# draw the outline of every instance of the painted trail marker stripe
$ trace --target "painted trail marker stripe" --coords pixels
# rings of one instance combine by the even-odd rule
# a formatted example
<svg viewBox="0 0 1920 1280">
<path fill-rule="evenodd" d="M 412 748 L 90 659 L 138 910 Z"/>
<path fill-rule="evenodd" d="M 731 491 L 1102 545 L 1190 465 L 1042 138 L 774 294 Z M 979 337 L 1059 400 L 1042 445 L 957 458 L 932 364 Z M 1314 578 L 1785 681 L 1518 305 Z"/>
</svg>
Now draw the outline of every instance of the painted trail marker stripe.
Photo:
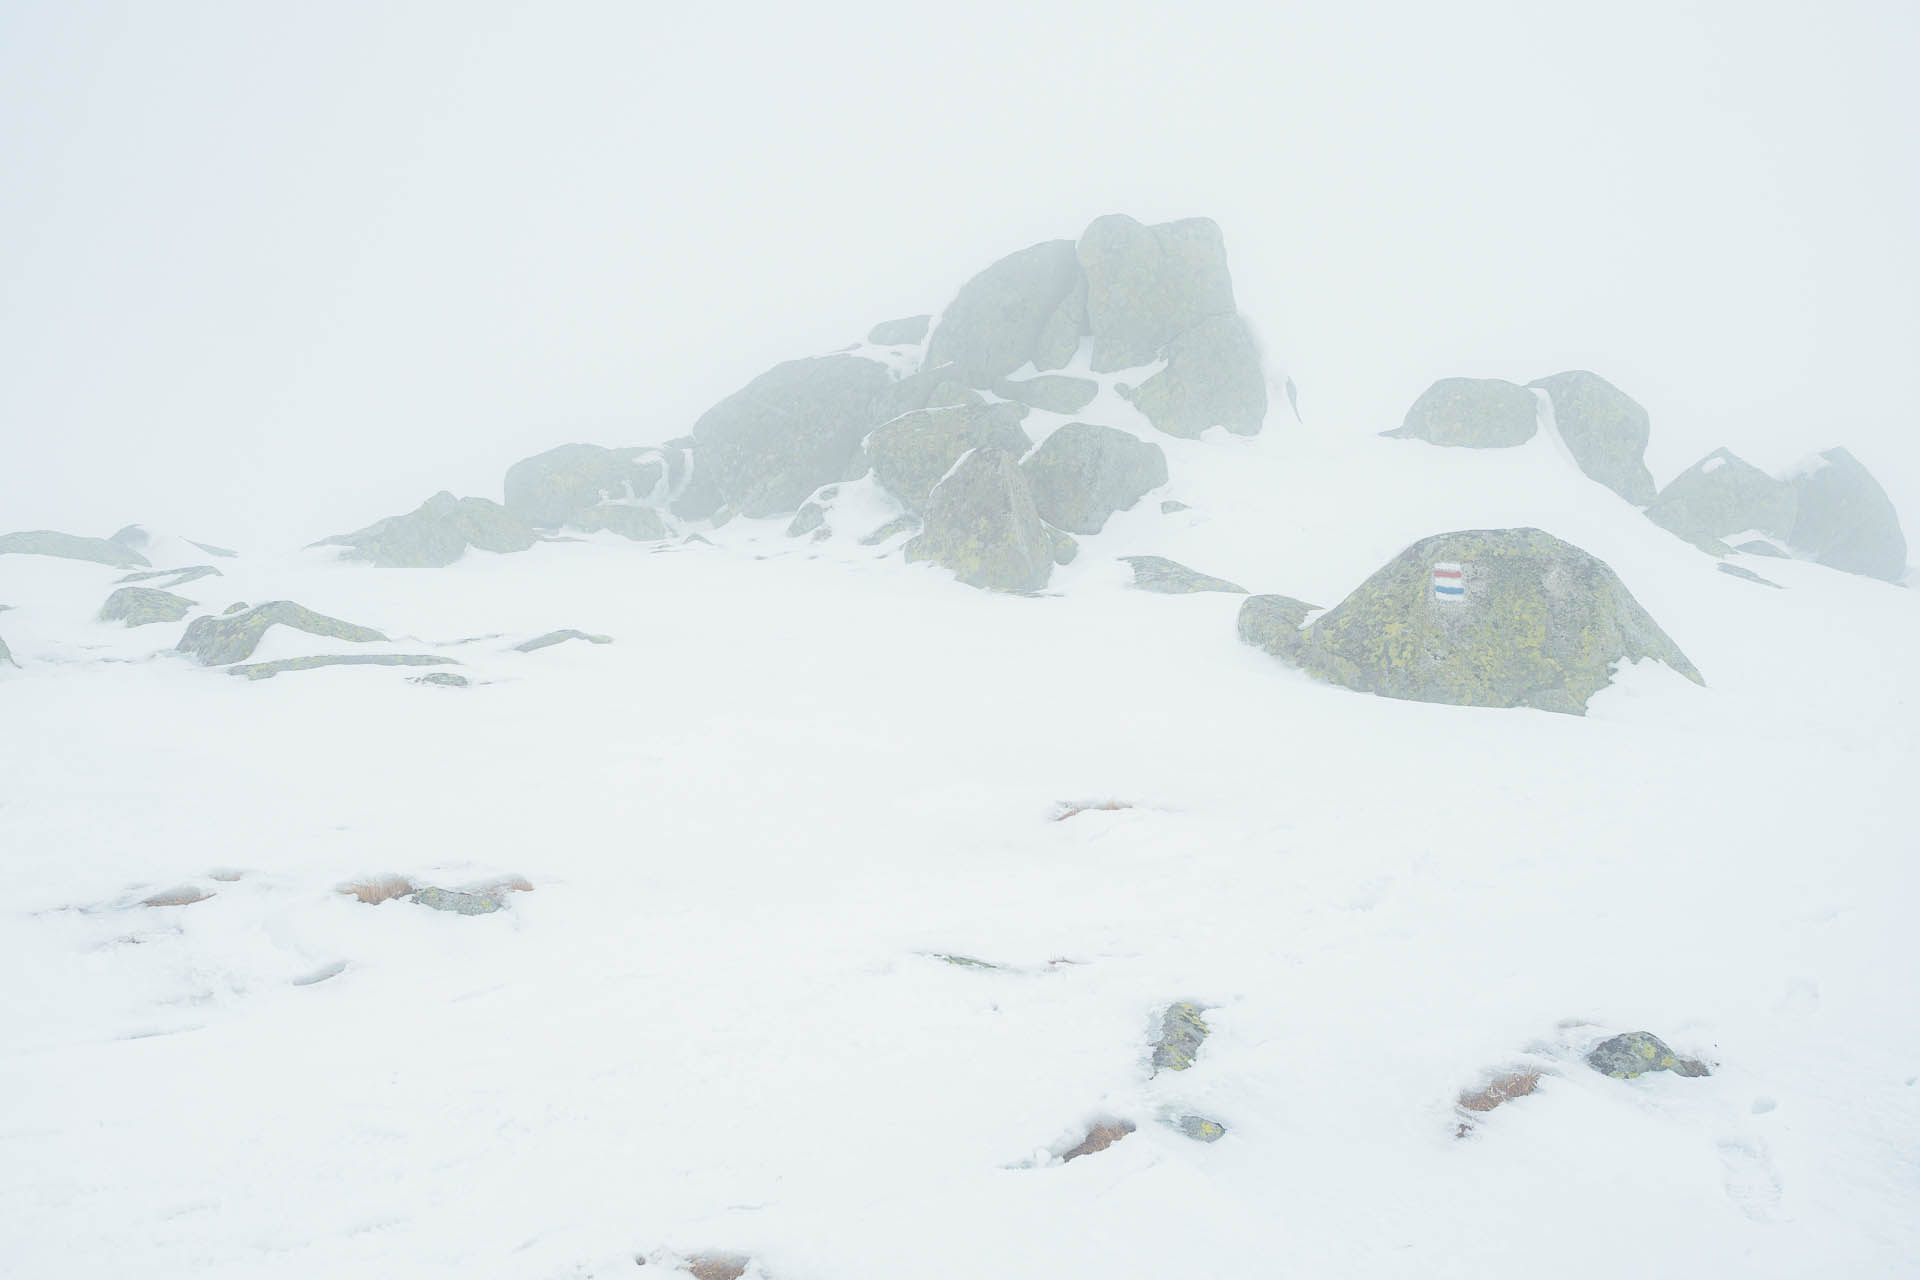
<svg viewBox="0 0 1920 1280">
<path fill-rule="evenodd" d="M 1457 563 L 1436 563 L 1432 569 L 1433 588 L 1436 599 L 1452 601 L 1461 600 L 1464 596 L 1463 567 Z"/>
</svg>

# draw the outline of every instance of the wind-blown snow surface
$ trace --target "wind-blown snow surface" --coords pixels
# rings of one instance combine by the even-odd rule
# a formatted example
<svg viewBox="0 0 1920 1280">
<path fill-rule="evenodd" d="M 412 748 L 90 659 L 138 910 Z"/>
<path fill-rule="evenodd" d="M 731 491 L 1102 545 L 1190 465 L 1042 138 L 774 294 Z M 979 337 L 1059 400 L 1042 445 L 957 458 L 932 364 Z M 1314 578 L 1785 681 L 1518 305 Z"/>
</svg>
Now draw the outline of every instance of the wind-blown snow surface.
<svg viewBox="0 0 1920 1280">
<path fill-rule="evenodd" d="M 1920 1266 L 1920 1026 L 1912 1016 L 1920 615 L 1913 592 L 1791 561 L 1762 566 L 1783 592 L 1735 580 L 1578 473 L 1548 434 L 1516 451 L 1460 451 L 1281 427 L 1258 439 L 1160 440 L 1174 481 L 1091 539 L 1043 599 L 985 595 L 870 548 L 783 538 L 781 521 L 740 522 L 664 553 L 605 536 L 418 573 L 327 562 L 321 553 L 239 560 L 180 591 L 210 606 L 285 597 L 462 660 L 473 689 L 417 687 L 404 669 L 342 667 L 247 683 L 163 654 L 184 624 L 127 630 L 90 621 L 117 572 L 20 556 L 0 557 L 0 627 L 23 668 L 0 671 L 0 828 L 8 885 L 0 917 L 0 1261 L 17 1276 L 606 1277 L 668 1270 L 675 1254 L 737 1250 L 779 1280 L 897 1280 L 901 1277 L 1891 1275 Z M 1159 553 L 1247 585 L 1331 604 L 1410 541 L 1445 529 L 1533 523 L 1606 559 L 1707 676 L 1704 690 L 1652 665 L 1627 671 L 1584 718 L 1391 702 L 1317 684 L 1235 640 L 1236 596 L 1160 597 L 1127 590 L 1118 554 Z M 333 886 L 372 871 L 453 884 L 516 871 L 537 887 L 484 918 L 352 901 Z M 1600 1036 L 1643 1028 L 1716 1066 L 1711 1078 L 1602 1079 L 1578 1058 Z M 1181 997 L 1212 1006 L 1197 1066 L 1149 1079 L 1150 1019 Z M 1459 1092 L 1526 1063 L 1549 1074 L 1457 1139 Z M 1134 1119 L 1138 1133 L 1071 1165 L 1048 1160 L 1103 1115 Z M 182 881 L 219 891 L 187 908 L 121 905 Z M 559 626 L 614 635 L 520 655 L 512 642 Z M 1156 1121 L 1192 1110 L 1229 1126 L 1205 1146 Z M 1133 804 L 1052 822 L 1054 803 L 1088 797 Z M 972 955 L 1005 970 L 953 967 L 935 953 Z"/>
</svg>

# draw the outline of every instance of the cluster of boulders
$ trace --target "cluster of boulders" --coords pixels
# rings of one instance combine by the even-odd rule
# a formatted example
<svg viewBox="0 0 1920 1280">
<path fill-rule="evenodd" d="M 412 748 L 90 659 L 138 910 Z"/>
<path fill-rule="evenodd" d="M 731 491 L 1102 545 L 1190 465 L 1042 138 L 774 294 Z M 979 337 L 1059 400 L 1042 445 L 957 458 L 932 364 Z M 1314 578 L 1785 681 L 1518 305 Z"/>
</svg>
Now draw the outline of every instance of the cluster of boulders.
<svg viewBox="0 0 1920 1280">
<path fill-rule="evenodd" d="M 1566 371 L 1522 386 L 1499 379 L 1447 378 L 1434 383 L 1410 407 L 1400 427 L 1383 434 L 1446 446 L 1499 449 L 1524 444 L 1536 435 L 1545 399 L 1562 440 L 1585 474 L 1640 508 L 1657 524 L 1712 554 L 1795 555 L 1848 572 L 1899 582 L 1907 572 L 1907 546 L 1893 504 L 1868 470 L 1844 448 L 1830 449 L 1786 477 L 1771 476 L 1725 449 L 1716 450 L 1658 491 L 1643 459 L 1651 429 L 1647 411 L 1619 388 L 1589 371 Z"/>
</svg>

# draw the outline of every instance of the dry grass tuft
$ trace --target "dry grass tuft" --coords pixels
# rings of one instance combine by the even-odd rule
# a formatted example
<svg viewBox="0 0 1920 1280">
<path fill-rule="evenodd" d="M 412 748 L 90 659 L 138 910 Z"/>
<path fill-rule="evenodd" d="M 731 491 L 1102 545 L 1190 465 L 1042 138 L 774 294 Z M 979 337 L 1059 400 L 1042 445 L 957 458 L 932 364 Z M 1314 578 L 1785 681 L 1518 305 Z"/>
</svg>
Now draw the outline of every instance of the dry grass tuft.
<svg viewBox="0 0 1920 1280">
<path fill-rule="evenodd" d="M 1069 1162 L 1077 1158 L 1103 1151 L 1136 1130 L 1131 1120 L 1120 1119 L 1095 1122 L 1081 1143 L 1061 1155 L 1062 1162 Z"/>
<path fill-rule="evenodd" d="M 193 885 L 180 885 L 154 894 L 141 900 L 141 905 L 148 907 L 165 907 L 191 905 L 214 896 L 212 892 Z"/>
<path fill-rule="evenodd" d="M 374 905 L 396 898 L 407 896 L 415 892 L 415 887 L 407 878 L 394 874 L 381 874 L 343 883 L 335 887 L 338 893 L 353 895 L 362 903 Z"/>
<path fill-rule="evenodd" d="M 1129 802 L 1113 799 L 1066 801 L 1057 802 L 1051 820 L 1057 822 L 1066 820 L 1081 813 L 1089 811 L 1116 811 L 1130 809 L 1134 806 Z"/>
<path fill-rule="evenodd" d="M 464 892 L 486 895 L 507 892 L 533 892 L 533 885 L 525 877 L 513 874 L 508 874 L 468 886 Z"/>
<path fill-rule="evenodd" d="M 1519 1068 L 1497 1076 L 1479 1089 L 1461 1093 L 1457 1106 L 1466 1112 L 1485 1114 L 1513 1099 L 1529 1095 L 1535 1091 L 1541 1078 L 1540 1071 L 1530 1068 Z M 1464 1118 L 1458 1127 L 1456 1137 L 1465 1137 L 1473 1127 L 1471 1118 Z"/>
</svg>

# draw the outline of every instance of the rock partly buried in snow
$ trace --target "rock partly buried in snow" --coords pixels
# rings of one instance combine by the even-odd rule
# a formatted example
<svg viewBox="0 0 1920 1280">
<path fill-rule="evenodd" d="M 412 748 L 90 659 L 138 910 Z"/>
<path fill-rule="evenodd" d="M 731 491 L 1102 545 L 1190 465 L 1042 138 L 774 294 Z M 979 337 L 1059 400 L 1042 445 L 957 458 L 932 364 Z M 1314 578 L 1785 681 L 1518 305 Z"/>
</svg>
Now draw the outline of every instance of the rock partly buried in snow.
<svg viewBox="0 0 1920 1280">
<path fill-rule="evenodd" d="M 925 339 L 931 320 L 930 315 L 917 315 L 883 322 L 875 326 L 867 336 L 867 343 L 878 346 L 899 346 L 918 345 Z"/>
<path fill-rule="evenodd" d="M 1132 569 L 1134 576 L 1132 586 L 1136 589 L 1164 594 L 1182 594 L 1212 592 L 1247 594 L 1246 589 L 1229 581 L 1201 573 L 1172 560 L 1153 556 L 1121 557 Z"/>
<path fill-rule="evenodd" d="M 224 576 L 220 569 L 209 565 L 195 565 L 177 569 L 139 571 L 128 574 L 116 580 L 116 584 L 142 583 L 166 577 L 171 580 L 158 585 L 163 589 L 171 590 L 205 577 L 214 576 Z"/>
<path fill-rule="evenodd" d="M 1133 507 L 1144 494 L 1168 482 L 1165 451 L 1122 430 L 1076 421 L 1054 431 L 1021 464 L 1040 514 L 1051 526 L 1079 534 L 1097 534 L 1115 512 Z"/>
<path fill-rule="evenodd" d="M 923 531 L 905 546 L 908 561 L 931 560 L 952 571 L 960 581 L 979 588 L 1012 591 L 1036 591 L 1046 586 L 1063 538 L 1070 544 L 1069 536 L 1051 529 L 1040 518 L 1026 482 L 1013 455 L 999 448 L 983 447 L 966 454 L 934 488 L 927 505 Z"/>
<path fill-rule="evenodd" d="M 1723 562 L 1715 566 L 1719 572 L 1747 581 L 1777 589 L 1780 589 L 1780 585 L 1745 567 Z"/>
<path fill-rule="evenodd" d="M 394 654 L 363 654 L 359 655 L 311 655 L 227 667 L 227 674 L 252 680 L 268 679 L 283 673 L 337 666 L 413 666 L 455 665 L 454 659 L 430 655 Z"/>
<path fill-rule="evenodd" d="M 1321 678 L 1354 689 L 1402 699 L 1490 707 L 1528 707 L 1582 715 L 1590 697 L 1608 684 L 1620 661 L 1659 660 L 1696 683 L 1703 683 L 1697 670 L 1638 603 L 1612 570 L 1597 558 L 1538 529 L 1463 530 L 1431 537 L 1408 548 L 1300 634 L 1286 660 Z"/>
<path fill-rule="evenodd" d="M 886 367 L 875 361 L 843 354 L 795 360 L 780 364 L 708 410 L 694 425 L 696 475 L 707 473 L 726 504 L 749 518 L 793 512 L 817 487 L 843 478 L 861 440 L 890 406 L 886 398 L 892 380 Z"/>
<path fill-rule="evenodd" d="M 875 478 L 913 514 L 925 512 L 933 488 L 968 451 L 990 446 L 1019 458 L 1032 444 L 1020 423 L 1027 411 L 1022 405 L 1001 403 L 931 409 L 908 413 L 873 430 L 864 447 Z"/>
<path fill-rule="evenodd" d="M 1257 347 L 1243 320 L 1237 316 L 1214 317 L 1171 340 L 1166 348 L 1167 366 L 1138 387 L 1120 389 L 1157 429 L 1173 436 L 1192 438 L 1217 425 L 1237 434 L 1252 435 L 1260 431 L 1268 408 L 1266 384 Z"/>
<path fill-rule="evenodd" d="M 1093 338 L 1092 370 L 1104 373 L 1139 366 L 1154 360 L 1173 340 L 1210 320 L 1235 314 L 1234 298 L 1220 228 L 1209 218 L 1191 218 L 1150 227 L 1122 213 L 1096 218 L 1084 232 L 1077 247 L 1078 261 L 1086 276 L 1088 325 Z"/>
<path fill-rule="evenodd" d="M 1647 1072 L 1670 1071 L 1685 1077 L 1702 1077 L 1710 1074 L 1709 1068 L 1701 1062 L 1674 1054 L 1664 1041 L 1648 1032 L 1642 1031 L 1617 1035 L 1602 1042 L 1586 1054 L 1585 1061 L 1593 1069 L 1612 1078 L 1629 1080 Z"/>
<path fill-rule="evenodd" d="M 1158 1037 L 1153 1046 L 1152 1065 L 1155 1074 L 1162 1070 L 1185 1071 L 1194 1065 L 1201 1045 L 1208 1035 L 1210 1030 L 1202 1016 L 1203 1006 L 1191 1001 L 1178 1001 L 1169 1006 L 1162 1015 Z"/>
<path fill-rule="evenodd" d="M 1182 1133 L 1193 1140 L 1205 1143 L 1215 1142 L 1226 1134 L 1226 1127 L 1219 1122 L 1197 1114 L 1186 1114 L 1178 1117 L 1175 1123 Z"/>
<path fill-rule="evenodd" d="M 432 672 L 421 676 L 409 678 L 411 683 L 430 686 L 465 688 L 470 686 L 471 682 L 468 677 L 456 673 Z"/>
<path fill-rule="evenodd" d="M 949 363 L 958 365 L 962 377 L 970 386 L 987 387 L 1034 359 L 1051 320 L 1081 283 L 1080 266 L 1073 241 L 1056 240 L 1030 246 L 995 262 L 964 284 L 941 316 L 927 347 L 926 363 L 929 367 Z"/>
<path fill-rule="evenodd" d="M 477 497 L 458 498 L 443 490 L 409 513 L 384 519 L 361 530 L 325 539 L 315 545 L 347 547 L 346 558 L 368 561 L 378 567 L 443 568 L 459 560 L 470 546 L 493 553 L 513 553 L 531 548 L 537 540 L 531 529 L 515 514 L 499 504 Z"/>
<path fill-rule="evenodd" d="M 1827 566 L 1857 574 L 1897 582 L 1907 574 L 1907 545 L 1893 503 L 1868 470 L 1843 447 L 1824 451 L 1815 466 L 1796 475 L 1791 483 L 1798 504 L 1788 544 L 1794 551 Z"/>
<path fill-rule="evenodd" d="M 1725 449 L 1716 450 L 1683 472 L 1658 493 L 1645 512 L 1650 520 L 1689 542 L 1724 554 L 1720 539 L 1752 529 L 1784 537 L 1793 527 L 1796 503 L 1793 487 L 1746 462 Z"/>
<path fill-rule="evenodd" d="M 122 568 L 150 567 L 150 562 L 136 551 L 112 540 L 82 537 L 54 531 L 41 530 L 17 532 L 0 536 L 0 554 L 29 554 L 80 560 Z"/>
<path fill-rule="evenodd" d="M 653 494 L 666 473 L 667 463 L 662 450 L 647 448 L 612 449 L 593 444 L 569 443 L 519 461 L 508 469 L 504 483 L 505 506 L 522 521 L 534 527 L 556 528 L 571 522 L 575 515 L 606 500 L 644 499 Z"/>
<path fill-rule="evenodd" d="M 315 635 L 359 643 L 387 641 L 388 637 L 379 631 L 313 612 L 291 601 L 273 601 L 238 612 L 195 618 L 176 647 L 206 665 L 220 665 L 241 661 L 252 654 L 267 629 L 280 624 Z"/>
<path fill-rule="evenodd" d="M 1768 558 L 1786 559 L 1791 558 L 1788 553 L 1772 542 L 1762 539 L 1753 539 L 1739 543 L 1735 550 L 1748 554 Z"/>
<path fill-rule="evenodd" d="M 123 621 L 129 628 L 153 623 L 180 621 L 197 602 L 160 589 L 129 586 L 117 589 L 105 601 L 99 615 L 101 621 Z"/>
<path fill-rule="evenodd" d="M 570 521 L 571 526 L 588 532 L 609 531 L 633 541 L 659 541 L 671 536 L 665 521 L 658 509 L 635 502 L 608 502 L 595 505 L 574 514 Z"/>
<path fill-rule="evenodd" d="M 1546 391 L 1553 405 L 1558 431 L 1584 473 L 1635 505 L 1644 507 L 1655 499 L 1656 489 L 1643 457 L 1650 435 L 1650 422 L 1646 409 L 1606 380 L 1588 371 L 1566 371 L 1535 381 L 1528 386 Z"/>
<path fill-rule="evenodd" d="M 1099 384 L 1090 380 L 1061 374 L 1042 374 L 1022 380 L 1001 379 L 993 388 L 996 394 L 1043 411 L 1065 414 L 1077 412 L 1087 406 L 1098 394 Z"/>
<path fill-rule="evenodd" d="M 0 663 L 4 663 L 17 669 L 19 664 L 13 659 L 12 655 L 3 638 L 0 638 Z"/>
<path fill-rule="evenodd" d="M 1300 628 L 1307 617 L 1318 610 L 1317 606 L 1286 596 L 1274 594 L 1251 595 L 1243 604 L 1237 616 L 1237 633 L 1242 642 L 1261 648 L 1274 656 L 1287 657 L 1296 651 L 1302 642 Z"/>
<path fill-rule="evenodd" d="M 507 906 L 506 889 L 490 892 L 470 892 L 440 888 L 435 886 L 423 886 L 409 896 L 408 901 L 437 910 L 466 915 L 491 914 Z"/>
<path fill-rule="evenodd" d="M 1419 439 L 1438 445 L 1483 448 L 1511 447 L 1526 443 L 1536 433 L 1539 403 L 1531 390 L 1500 379 L 1448 378 L 1436 382 L 1411 405 L 1400 428 L 1382 434 L 1393 437 Z"/>
<path fill-rule="evenodd" d="M 515 646 L 516 651 L 524 653 L 532 652 L 571 640 L 584 641 L 594 645 L 604 645 L 613 643 L 612 637 L 588 633 L 575 629 L 565 629 L 546 633 Z"/>
</svg>

